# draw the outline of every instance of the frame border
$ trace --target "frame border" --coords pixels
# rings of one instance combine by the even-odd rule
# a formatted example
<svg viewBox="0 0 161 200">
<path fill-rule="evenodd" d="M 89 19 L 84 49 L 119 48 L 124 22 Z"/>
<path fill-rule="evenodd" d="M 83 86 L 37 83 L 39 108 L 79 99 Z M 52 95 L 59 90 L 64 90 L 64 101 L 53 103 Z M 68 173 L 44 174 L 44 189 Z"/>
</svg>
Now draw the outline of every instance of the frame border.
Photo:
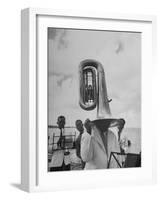
<svg viewBox="0 0 161 200">
<path fill-rule="evenodd" d="M 82 18 L 96 20 L 115 20 L 122 21 L 148 23 L 146 22 L 152 23 L 152 43 L 153 47 L 152 51 L 153 65 L 155 65 L 156 57 L 156 17 L 152 15 L 128 15 L 112 13 L 107 13 L 86 11 L 64 10 L 58 10 L 35 8 L 27 8 L 21 11 L 21 189 L 30 192 L 36 191 L 40 191 L 40 188 L 38 186 L 38 169 L 37 162 L 38 164 L 37 156 L 38 152 L 37 141 L 38 136 L 37 129 L 38 129 L 37 124 L 38 115 L 37 110 L 37 89 L 38 85 L 37 80 L 37 70 L 38 70 L 36 62 L 37 58 L 37 49 L 36 45 L 37 41 L 36 31 L 37 27 L 36 18 L 38 15 L 59 17 L 63 17 Z M 153 182 L 156 183 L 156 154 L 155 135 L 154 138 L 153 165 Z"/>
</svg>

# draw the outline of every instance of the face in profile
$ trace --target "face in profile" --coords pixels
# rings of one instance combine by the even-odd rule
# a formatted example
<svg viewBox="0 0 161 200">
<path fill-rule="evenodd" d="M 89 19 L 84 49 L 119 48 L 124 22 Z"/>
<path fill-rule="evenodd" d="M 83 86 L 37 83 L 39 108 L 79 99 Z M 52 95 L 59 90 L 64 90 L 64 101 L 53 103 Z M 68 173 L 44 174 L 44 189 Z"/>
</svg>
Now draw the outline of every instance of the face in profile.
<svg viewBox="0 0 161 200">
<path fill-rule="evenodd" d="M 65 117 L 63 116 L 59 116 L 57 122 L 59 129 L 60 129 L 64 128 L 65 124 Z"/>
<path fill-rule="evenodd" d="M 84 125 L 88 133 L 91 133 L 92 125 L 91 121 L 88 119 L 86 119 L 84 123 Z"/>
<path fill-rule="evenodd" d="M 76 127 L 78 131 L 82 133 L 84 130 L 83 124 L 81 120 L 77 120 L 75 124 L 76 124 Z"/>
</svg>

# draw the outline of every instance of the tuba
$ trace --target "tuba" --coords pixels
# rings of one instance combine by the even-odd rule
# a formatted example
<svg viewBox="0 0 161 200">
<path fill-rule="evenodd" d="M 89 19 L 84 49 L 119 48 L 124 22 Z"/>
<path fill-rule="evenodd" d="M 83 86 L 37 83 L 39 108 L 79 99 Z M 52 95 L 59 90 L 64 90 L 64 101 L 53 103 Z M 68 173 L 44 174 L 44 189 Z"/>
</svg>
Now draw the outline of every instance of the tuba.
<svg viewBox="0 0 161 200">
<path fill-rule="evenodd" d="M 109 103 L 111 100 L 108 99 L 107 90 L 106 86 L 105 75 L 103 67 L 101 63 L 97 61 L 89 59 L 82 61 L 79 66 L 79 77 L 80 79 L 79 84 L 80 82 L 79 89 L 79 104 L 82 109 L 89 111 L 95 109 L 97 106 L 97 117 L 98 119 L 103 118 L 107 118 L 111 117 L 111 113 Z"/>
<path fill-rule="evenodd" d="M 104 69 L 101 63 L 95 60 L 91 59 L 87 59 L 82 61 L 79 66 L 79 79 L 80 77 L 79 84 L 79 104 L 82 109 L 89 111 L 95 109 L 97 106 L 97 115 L 96 120 L 92 121 L 101 131 L 102 132 L 106 130 L 110 127 L 121 126 L 119 125 L 125 124 L 125 120 L 124 119 L 120 119 L 112 118 L 109 103 L 113 100 L 111 99 L 109 100 L 108 98 L 106 84 Z"/>
</svg>

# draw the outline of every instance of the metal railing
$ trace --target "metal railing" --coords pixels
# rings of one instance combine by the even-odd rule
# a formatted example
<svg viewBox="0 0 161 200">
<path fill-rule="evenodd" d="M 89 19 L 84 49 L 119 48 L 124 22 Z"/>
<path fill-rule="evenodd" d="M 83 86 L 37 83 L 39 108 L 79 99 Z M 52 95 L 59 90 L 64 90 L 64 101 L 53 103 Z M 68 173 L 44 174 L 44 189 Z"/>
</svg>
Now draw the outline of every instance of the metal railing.
<svg viewBox="0 0 161 200">
<path fill-rule="evenodd" d="M 62 150 L 64 150 L 75 149 L 76 133 L 77 132 L 71 131 L 70 135 L 68 131 L 68 134 L 66 135 L 61 136 L 59 135 L 53 135 L 53 142 L 49 144 L 49 139 L 48 141 L 48 145 L 52 145 L 53 147 L 53 151 Z M 50 126 L 52 125 L 48 126 L 48 129 L 58 129 L 58 127 L 56 126 Z M 71 128 L 72 129 L 76 127 L 65 127 L 66 129 L 70 128 L 69 129 Z M 72 133 L 73 132 L 75 133 Z"/>
</svg>

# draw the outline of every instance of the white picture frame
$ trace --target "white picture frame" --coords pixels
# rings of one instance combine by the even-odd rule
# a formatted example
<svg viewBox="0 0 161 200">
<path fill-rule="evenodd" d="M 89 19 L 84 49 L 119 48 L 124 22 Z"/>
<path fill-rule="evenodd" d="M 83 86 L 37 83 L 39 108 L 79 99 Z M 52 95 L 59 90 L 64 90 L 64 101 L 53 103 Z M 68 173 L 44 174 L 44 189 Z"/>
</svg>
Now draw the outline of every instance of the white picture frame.
<svg viewBox="0 0 161 200">
<path fill-rule="evenodd" d="M 149 90 L 152 90 L 152 82 L 149 81 L 152 75 L 151 71 L 155 64 L 156 32 L 156 21 L 155 16 L 147 16 L 114 14 L 93 12 L 56 10 L 28 8 L 23 10 L 21 14 L 21 99 L 21 185 L 22 189 L 29 192 L 40 191 L 50 191 L 66 189 L 70 189 L 91 188 L 113 186 L 125 184 L 149 184 L 156 182 L 156 157 L 155 136 L 152 125 L 154 121 L 151 105 L 151 98 L 149 94 Z M 83 28 L 105 30 L 110 26 L 113 30 L 136 31 L 142 32 L 142 117 L 142 130 L 143 166 L 139 169 L 110 170 L 109 172 L 105 172 L 105 170 L 95 171 L 77 172 L 79 171 L 68 173 L 64 172 L 58 173 L 53 173 L 49 175 L 46 169 L 47 167 L 45 158 L 45 154 L 47 154 L 46 142 L 41 134 L 42 130 L 47 130 L 47 99 L 46 95 L 47 85 L 47 64 L 43 65 L 47 60 L 47 53 L 44 54 L 44 49 L 47 50 L 44 44 L 39 44 L 39 38 L 45 36 L 43 30 L 44 29 L 49 26 L 53 26 L 53 23 L 57 27 Z M 39 55 L 42 55 L 43 59 L 40 64 Z M 42 152 L 40 156 L 40 146 Z M 153 133 L 153 138 L 151 136 L 152 131 Z"/>
</svg>

